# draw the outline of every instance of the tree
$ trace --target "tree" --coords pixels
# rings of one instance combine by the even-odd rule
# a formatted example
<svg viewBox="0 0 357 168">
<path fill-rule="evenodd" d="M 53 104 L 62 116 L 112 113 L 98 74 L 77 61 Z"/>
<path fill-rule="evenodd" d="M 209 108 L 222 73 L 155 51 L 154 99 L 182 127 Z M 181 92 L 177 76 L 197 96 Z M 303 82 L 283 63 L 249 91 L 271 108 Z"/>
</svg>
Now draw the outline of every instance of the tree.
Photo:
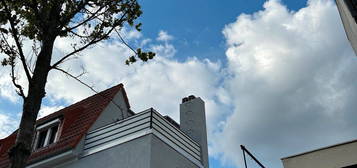
<svg viewBox="0 0 357 168">
<path fill-rule="evenodd" d="M 103 40 L 107 40 L 113 32 L 117 33 L 124 44 L 134 51 L 135 55 L 131 56 L 126 60 L 126 64 L 134 63 L 137 59 L 147 61 L 156 55 L 151 52 L 142 52 L 141 49 L 134 50 L 129 46 L 125 42 L 117 31 L 127 25 L 131 26 L 140 31 L 141 23 L 135 23 L 136 20 L 142 13 L 140 6 L 136 0 L 27 0 L 0 0 L 0 52 L 6 55 L 6 58 L 1 61 L 2 65 L 10 67 L 11 71 L 10 74 L 13 84 L 16 88 L 17 94 L 23 98 L 23 109 L 22 116 L 15 144 L 9 151 L 10 167 L 15 168 L 24 168 L 31 152 L 36 120 L 42 101 L 46 94 L 45 89 L 48 75 L 51 70 L 57 70 L 77 79 L 76 76 L 62 69 L 61 66 L 64 62 L 86 49 L 93 46 Z M 53 60 L 52 55 L 55 40 L 59 37 L 66 37 L 75 39 L 80 42 L 71 45 L 73 50 L 67 53 L 57 60 Z M 36 56 L 25 55 L 24 50 L 24 42 L 31 42 L 33 52 Z M 22 71 L 27 81 L 28 89 L 26 94 L 24 87 L 20 84 L 18 70 Z"/>
</svg>

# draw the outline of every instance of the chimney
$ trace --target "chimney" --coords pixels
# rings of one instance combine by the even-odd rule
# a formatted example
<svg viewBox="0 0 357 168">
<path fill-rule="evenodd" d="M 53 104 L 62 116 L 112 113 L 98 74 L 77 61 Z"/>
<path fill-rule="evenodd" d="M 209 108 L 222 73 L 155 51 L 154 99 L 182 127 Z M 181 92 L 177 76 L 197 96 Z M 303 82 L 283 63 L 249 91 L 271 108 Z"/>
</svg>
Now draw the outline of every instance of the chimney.
<svg viewBox="0 0 357 168">
<path fill-rule="evenodd" d="M 180 105 L 180 129 L 199 144 L 201 148 L 201 157 L 202 163 L 205 168 L 209 168 L 208 161 L 208 156 L 207 135 L 206 126 L 205 109 L 205 105 L 203 100 L 199 97 L 195 97 L 196 96 L 192 95 L 189 96 L 182 99 L 182 103 Z"/>
</svg>

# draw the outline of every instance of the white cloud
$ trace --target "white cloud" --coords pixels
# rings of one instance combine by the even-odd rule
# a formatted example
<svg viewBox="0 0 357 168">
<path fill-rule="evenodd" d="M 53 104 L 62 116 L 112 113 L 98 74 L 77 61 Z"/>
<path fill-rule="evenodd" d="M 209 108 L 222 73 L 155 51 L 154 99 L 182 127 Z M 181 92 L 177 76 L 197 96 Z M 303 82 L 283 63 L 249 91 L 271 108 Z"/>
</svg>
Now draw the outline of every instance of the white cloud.
<svg viewBox="0 0 357 168">
<path fill-rule="evenodd" d="M 173 36 L 169 35 L 166 31 L 160 30 L 162 31 L 159 31 L 157 39 L 159 41 L 169 41 L 173 39 Z"/>
<path fill-rule="evenodd" d="M 124 36 L 125 34 L 126 39 L 130 40 L 134 39 L 138 39 L 142 37 L 142 35 L 139 31 L 133 30 L 134 31 L 123 32 Z"/>
<path fill-rule="evenodd" d="M 176 50 L 174 46 L 171 44 L 165 43 L 167 44 L 161 44 L 153 45 L 151 46 L 151 50 L 157 54 L 158 56 L 165 57 L 172 57 L 176 54 Z"/>
<path fill-rule="evenodd" d="M 356 106 L 357 94 L 357 69 L 356 60 L 344 34 L 336 8 L 331 0 L 310 0 L 308 6 L 295 12 L 290 11 L 277 0 L 271 0 L 265 3 L 263 10 L 250 15 L 240 15 L 236 21 L 226 26 L 223 32 L 227 43 L 227 54 L 228 67 L 224 67 L 218 62 L 188 58 L 183 61 L 175 61 L 176 47 L 168 42 L 175 38 L 164 31 L 160 31 L 156 40 L 145 39 L 139 32 L 130 32 L 125 30 L 123 36 L 128 35 L 128 40 L 140 47 L 156 51 L 157 57 L 147 63 L 138 62 L 129 66 L 124 65 L 124 60 L 133 54 L 127 47 L 117 41 L 103 42 L 94 48 L 84 51 L 79 59 L 68 61 L 62 68 L 78 73 L 82 64 L 88 73 L 82 79 L 99 91 L 123 82 L 133 109 L 137 112 L 153 107 L 163 114 L 167 114 L 178 120 L 180 102 L 182 97 L 192 94 L 202 97 L 206 104 L 210 149 L 211 155 L 229 163 L 241 166 L 239 145 L 244 144 L 256 154 L 260 160 L 269 167 L 281 167 L 280 158 L 296 153 L 357 137 L 356 130 L 357 126 L 355 110 Z M 47 86 L 47 99 L 53 102 L 65 101 L 70 104 L 93 94 L 90 90 L 59 72 L 51 71 Z M 55 58 L 70 50 L 68 39 L 58 39 L 56 43 Z M 62 108 L 47 105 L 41 111 L 41 116 Z M 0 74 L 0 89 L 9 91 L 3 83 Z M 5 126 L 1 133 L 11 129 Z M 2 91 L 0 96 L 10 95 Z"/>
<path fill-rule="evenodd" d="M 37 118 L 39 119 L 40 118 L 44 117 L 48 115 L 64 108 L 64 106 L 50 106 L 42 105 L 42 106 L 40 110 Z"/>
<path fill-rule="evenodd" d="M 228 48 L 226 52 L 229 65 L 229 70 L 233 77 L 225 82 L 225 86 L 233 103 L 234 111 L 223 123 L 223 131 L 215 135 L 212 151 L 216 157 L 239 166 L 243 165 L 240 159 L 241 152 L 239 145 L 243 144 L 257 154 L 259 159 L 269 167 L 281 167 L 280 158 L 286 156 L 351 139 L 356 138 L 356 105 L 357 81 L 356 75 L 357 71 L 356 59 L 347 41 L 335 4 L 329 0 L 310 0 L 307 6 L 295 12 L 290 11 L 277 0 L 269 0 L 264 5 L 264 9 L 251 15 L 240 15 L 235 22 L 229 24 L 224 28 L 223 33 L 227 41 Z"/>
<path fill-rule="evenodd" d="M 157 55 L 155 58 L 147 63 L 138 62 L 130 66 L 124 65 L 125 59 L 133 53 L 126 46 L 119 42 L 102 42 L 95 48 L 84 51 L 80 59 L 68 61 L 64 66 L 64 69 L 70 68 L 71 72 L 79 72 L 82 64 L 88 73 L 81 79 L 92 86 L 97 90 L 102 90 L 119 83 L 123 83 L 128 93 L 129 99 L 133 107 L 134 111 L 138 112 L 150 107 L 154 107 L 164 114 L 169 114 L 178 121 L 178 106 L 182 98 L 191 94 L 203 97 L 209 107 L 208 118 L 214 120 L 218 114 L 214 112 L 221 105 L 215 101 L 216 97 L 224 98 L 223 92 L 207 92 L 207 90 L 214 90 L 218 87 L 221 76 L 221 67 L 220 63 L 211 62 L 210 60 L 199 60 L 196 58 L 188 58 L 186 61 L 180 62 L 173 59 L 176 51 L 175 47 L 171 44 L 167 42 L 155 44 L 145 38 L 141 39 L 149 46 L 149 50 L 154 51 Z M 82 99 L 92 94 L 92 91 L 70 78 L 59 72 L 53 71 L 50 75 L 47 86 L 47 95 L 53 101 L 64 100 L 69 104 Z M 57 43 L 67 43 L 65 41 Z M 168 86 L 173 88 L 167 89 Z"/>
<path fill-rule="evenodd" d="M 135 109 L 144 109 L 152 106 L 156 108 L 161 112 L 165 114 L 168 114 L 173 117 L 178 121 L 178 106 L 182 98 L 191 94 L 202 97 L 206 102 L 208 106 L 212 106 L 212 108 L 208 108 L 208 118 L 213 119 L 210 115 L 215 115 L 213 107 L 217 109 L 217 104 L 212 100 L 216 96 L 215 88 L 220 78 L 220 65 L 216 63 L 213 63 L 208 60 L 200 61 L 194 58 L 181 62 L 174 61 L 163 58 L 159 58 L 155 61 L 137 69 L 135 75 L 131 76 L 127 76 L 124 80 L 129 94 L 128 95 Z M 213 92 L 206 92 L 210 90 Z"/>
<path fill-rule="evenodd" d="M 10 66 L 1 66 L 0 64 L 0 99 L 2 98 L 10 101 L 14 103 L 19 102 L 21 98 L 20 96 L 16 94 L 16 90 L 12 82 L 12 80 L 10 76 L 11 68 Z M 15 65 L 14 72 L 17 84 L 21 85 L 26 96 L 28 84 L 26 76 L 24 72 L 23 67 L 19 59 L 15 59 Z M 23 40 L 23 48 L 22 48 L 24 53 L 28 53 L 30 56 L 32 53 L 32 49 L 30 43 L 32 43 L 32 41 L 27 40 Z M 0 53 L 0 61 L 1 61 L 5 58 L 7 58 L 7 55 Z M 33 59 L 32 61 L 28 60 L 28 66 L 33 65 Z M 13 40 L 11 38 L 7 40 L 10 41 L 10 45 L 14 45 L 15 44 L 11 44 Z"/>
<path fill-rule="evenodd" d="M 13 132 L 14 130 L 15 132 L 15 130 L 18 125 L 18 121 L 16 120 L 15 120 L 7 115 L 3 114 L 0 111 L 0 139 L 1 139 L 7 136 Z"/>
<path fill-rule="evenodd" d="M 11 80 L 10 76 L 7 69 L 3 68 L 2 70 L 3 72 L 4 73 L 0 74 L 0 97 L 1 97 L 8 100 L 12 102 L 16 102 L 19 98 L 15 91 L 15 88 L 12 83 Z"/>
<path fill-rule="evenodd" d="M 121 43 L 114 42 L 112 43 L 102 43 L 97 47 L 86 51 L 81 55 L 85 55 L 79 60 L 68 62 L 67 67 L 71 67 L 73 72 L 78 72 L 78 65 L 83 65 L 88 73 L 82 80 L 94 85 L 97 90 L 101 90 L 115 84 L 123 82 L 128 93 L 129 99 L 136 111 L 143 110 L 152 106 L 156 106 L 162 112 L 168 114 L 174 114 L 174 118 L 178 120 L 178 109 L 174 110 L 171 108 L 178 107 L 182 97 L 194 94 L 211 99 L 213 104 L 213 97 L 218 95 L 213 92 L 206 93 L 206 90 L 214 90 L 217 85 L 220 78 L 219 74 L 221 69 L 220 64 L 205 60 L 201 61 L 195 58 L 190 58 L 183 62 L 179 62 L 171 58 L 176 50 L 173 45 L 168 43 L 162 44 L 148 44 L 153 51 L 158 54 L 155 58 L 147 63 L 138 62 L 129 66 L 124 65 L 124 60 L 131 55 L 131 51 Z M 75 81 L 58 72 L 51 72 L 47 86 L 48 94 L 51 98 L 68 100 L 72 102 L 80 100 L 91 94 L 91 91 Z M 164 89 L 168 86 L 175 86 L 170 89 Z M 163 104 L 163 100 L 171 100 Z"/>
<path fill-rule="evenodd" d="M 118 42 L 104 42 L 99 44 L 98 47 L 85 51 L 80 59 L 69 61 L 64 67 L 71 68 L 72 72 L 79 72 L 79 65 L 83 65 L 88 73 L 81 79 L 91 85 L 97 90 L 102 90 L 119 83 L 124 83 L 132 108 L 135 112 L 139 112 L 148 108 L 153 107 L 163 114 L 169 115 L 179 122 L 179 104 L 183 97 L 193 94 L 201 97 L 205 100 L 207 109 L 207 119 L 209 123 L 214 123 L 220 120 L 224 110 L 223 104 L 227 102 L 227 93 L 219 86 L 223 76 L 221 64 L 207 60 L 199 60 L 196 58 L 189 58 L 182 62 L 174 60 L 174 55 L 176 50 L 174 46 L 168 42 L 155 44 L 143 38 L 151 50 L 157 53 L 157 56 L 152 60 L 146 63 L 138 62 L 129 66 L 124 65 L 124 60 L 131 55 L 131 51 L 125 46 Z M 50 75 L 47 86 L 47 94 L 51 101 L 55 102 L 59 100 L 64 100 L 70 104 L 93 94 L 90 90 L 72 79 L 67 77 L 59 72 L 52 71 Z M 216 129 L 214 124 L 208 124 L 210 137 Z M 220 91 L 216 92 L 217 87 Z"/>
</svg>

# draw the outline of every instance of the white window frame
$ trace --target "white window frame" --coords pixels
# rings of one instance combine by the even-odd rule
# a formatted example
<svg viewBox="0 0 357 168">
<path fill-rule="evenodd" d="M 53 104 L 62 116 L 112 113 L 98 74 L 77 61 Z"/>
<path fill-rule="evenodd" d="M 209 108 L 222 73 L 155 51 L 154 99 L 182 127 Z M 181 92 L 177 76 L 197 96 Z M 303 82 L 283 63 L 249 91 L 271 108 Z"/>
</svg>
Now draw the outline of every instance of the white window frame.
<svg viewBox="0 0 357 168">
<path fill-rule="evenodd" d="M 55 126 L 58 126 L 57 131 L 53 142 L 54 144 L 57 140 L 59 135 L 60 129 L 60 125 L 61 121 L 60 119 L 56 119 L 41 125 L 38 127 L 36 127 L 36 139 L 34 144 L 33 147 L 34 150 L 40 149 L 49 145 L 50 136 L 52 132 L 52 128 Z M 46 131 L 46 135 L 44 143 L 42 147 L 37 148 L 38 144 L 39 136 L 41 131 Z"/>
</svg>

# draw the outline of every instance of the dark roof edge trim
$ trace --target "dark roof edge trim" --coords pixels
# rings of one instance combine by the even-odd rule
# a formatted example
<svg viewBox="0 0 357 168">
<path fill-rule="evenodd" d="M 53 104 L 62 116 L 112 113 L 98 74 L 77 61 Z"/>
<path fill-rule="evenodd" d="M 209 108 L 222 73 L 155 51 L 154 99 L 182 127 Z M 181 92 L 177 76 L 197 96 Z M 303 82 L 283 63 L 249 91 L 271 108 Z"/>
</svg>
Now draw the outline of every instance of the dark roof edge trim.
<svg viewBox="0 0 357 168">
<path fill-rule="evenodd" d="M 349 141 L 336 144 L 324 147 L 319 148 L 309 151 L 301 153 L 286 157 L 281 158 L 281 160 L 283 160 L 299 156 L 311 153 L 318 151 L 323 150 L 330 148 L 331 148 L 344 145 L 357 142 L 357 139 Z"/>
</svg>

